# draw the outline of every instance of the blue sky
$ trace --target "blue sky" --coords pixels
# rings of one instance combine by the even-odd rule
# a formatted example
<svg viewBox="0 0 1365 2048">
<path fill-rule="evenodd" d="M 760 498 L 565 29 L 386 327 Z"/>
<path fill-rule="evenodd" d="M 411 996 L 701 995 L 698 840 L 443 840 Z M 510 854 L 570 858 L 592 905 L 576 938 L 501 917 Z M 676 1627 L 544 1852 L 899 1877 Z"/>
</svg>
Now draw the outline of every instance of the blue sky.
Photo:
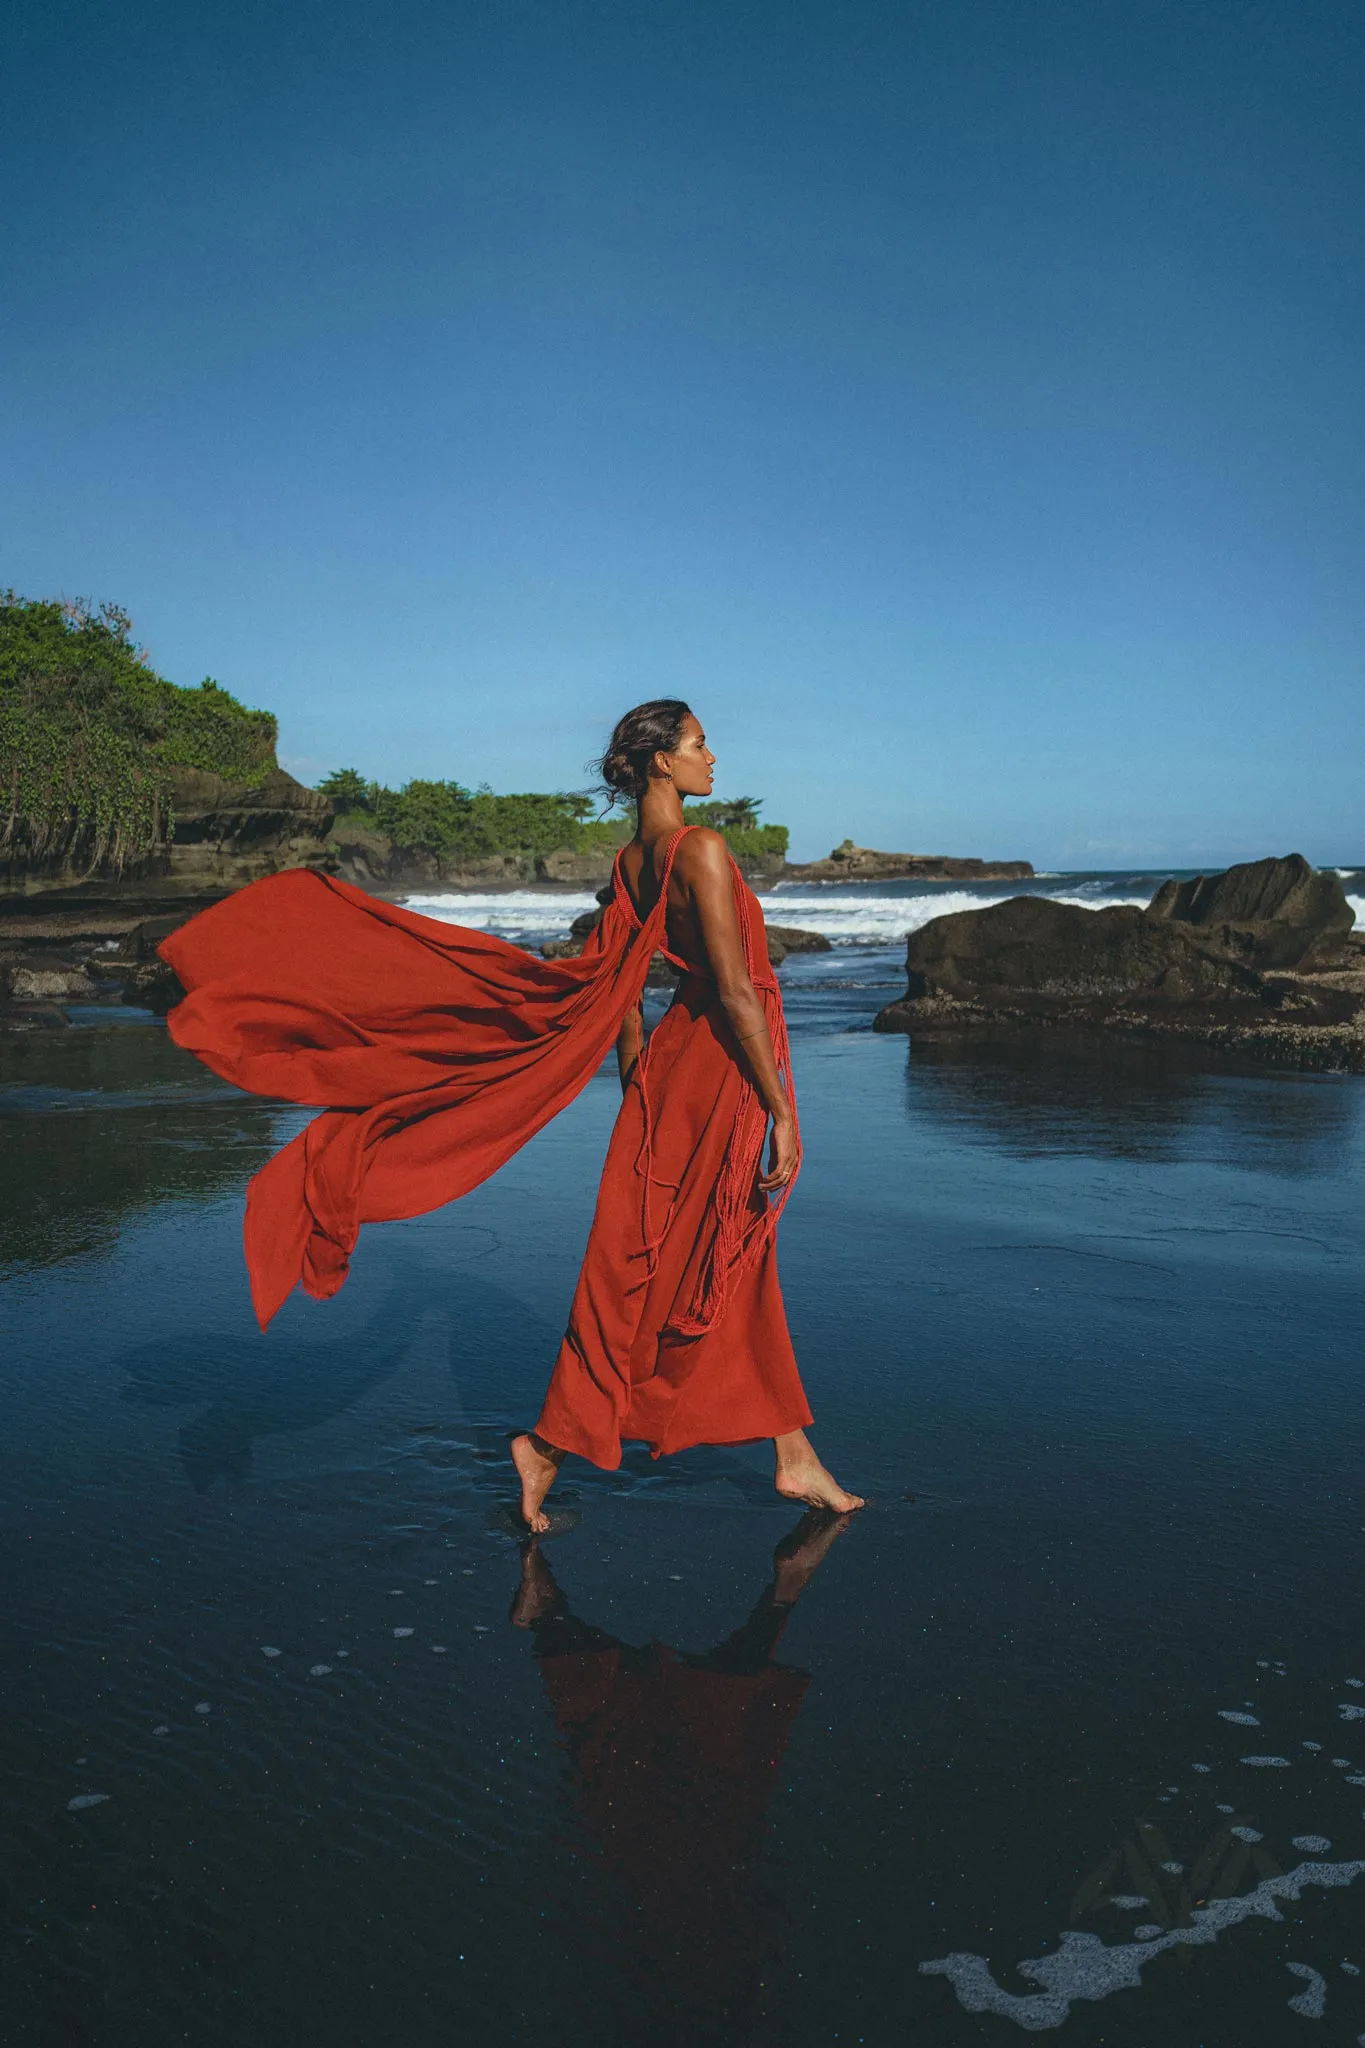
<svg viewBox="0 0 1365 2048">
<path fill-rule="evenodd" d="M 1365 13 L 1356 2 L 962 0 L 900 5 L 590 0 L 98 6 L 35 0 L 4 10 L 3 190 L 8 251 L 0 323 L 0 579 L 28 592 L 121 600 L 160 670 L 185 683 L 207 674 L 281 716 L 281 757 L 308 781 L 336 765 L 516 788 L 577 787 L 617 712 L 646 695 L 684 694 L 704 718 L 724 792 L 758 793 L 808 856 L 844 837 L 906 850 L 1031 857 L 1039 866 L 1198 865 L 1296 847 L 1320 861 L 1365 860 L 1361 741 L 1365 628 Z"/>
</svg>

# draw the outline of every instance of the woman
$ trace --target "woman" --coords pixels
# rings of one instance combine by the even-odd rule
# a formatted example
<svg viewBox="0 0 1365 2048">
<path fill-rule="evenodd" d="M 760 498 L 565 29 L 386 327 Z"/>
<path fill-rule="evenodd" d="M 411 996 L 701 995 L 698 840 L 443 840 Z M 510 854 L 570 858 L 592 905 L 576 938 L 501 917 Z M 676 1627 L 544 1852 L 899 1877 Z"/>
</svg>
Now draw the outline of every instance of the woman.
<svg viewBox="0 0 1365 2048">
<path fill-rule="evenodd" d="M 543 961 L 491 934 L 436 922 L 309 868 L 267 876 L 174 931 L 159 949 L 188 992 L 167 1020 L 173 1037 L 224 1079 L 262 1095 L 323 1110 L 256 1175 L 249 1187 L 243 1236 L 254 1307 L 264 1329 L 297 1285 L 319 1299 L 339 1291 L 364 1223 L 415 1216 L 458 1198 L 491 1174 L 583 1088 L 615 1041 L 625 1092 L 569 1326 L 537 1429 L 512 1439 L 527 1526 L 546 1530 L 543 1502 L 566 1451 L 615 1468 L 623 1435 L 642 1437 L 658 1454 L 698 1443 L 775 1439 L 778 1491 L 813 1506 L 846 1512 L 863 1504 L 834 1483 L 803 1435 L 810 1418 L 789 1341 L 774 1265 L 774 1224 L 799 1160 L 781 1004 L 762 938 L 762 915 L 717 834 L 683 826 L 682 797 L 710 792 L 714 759 L 688 706 L 668 699 L 641 706 L 620 721 L 602 767 L 611 788 L 638 798 L 638 833 L 617 858 L 614 895 L 579 959 Z M 656 948 L 683 971 L 673 1007 L 645 1047 L 639 999 Z M 771 1118 L 768 1172 L 761 1152 Z"/>
<path fill-rule="evenodd" d="M 684 825 L 683 799 L 711 793 L 715 760 L 696 715 L 679 699 L 639 705 L 618 723 L 600 768 L 609 790 L 637 801 L 637 831 L 616 863 L 615 890 L 641 924 L 663 901 L 667 954 L 682 975 L 674 1001 L 646 1048 L 639 1003 L 624 1018 L 617 1047 L 624 1099 L 610 1145 L 593 1225 L 567 1328 L 537 1427 L 512 1441 L 523 1517 L 533 1532 L 550 1527 L 542 1504 L 567 1451 L 610 1469 L 619 1464 L 621 1437 L 645 1440 L 658 1456 L 696 1444 L 774 1439 L 777 1491 L 811 1506 L 846 1513 L 864 1504 L 835 1483 L 804 1435 L 811 1418 L 792 1351 L 776 1273 L 774 1221 L 800 1161 L 780 995 L 766 954 L 761 912 L 718 832 Z M 770 1119 L 767 1173 L 761 1171 L 762 1141 Z"/>
</svg>

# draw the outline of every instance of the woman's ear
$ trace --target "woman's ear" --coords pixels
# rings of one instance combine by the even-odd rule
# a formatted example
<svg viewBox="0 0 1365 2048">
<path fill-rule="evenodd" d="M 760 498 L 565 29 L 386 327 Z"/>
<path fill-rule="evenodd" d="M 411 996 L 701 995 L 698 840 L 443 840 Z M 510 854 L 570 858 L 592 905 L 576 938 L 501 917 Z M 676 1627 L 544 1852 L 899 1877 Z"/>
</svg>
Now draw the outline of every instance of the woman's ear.
<svg viewBox="0 0 1365 2048">
<path fill-rule="evenodd" d="M 661 751 L 655 753 L 651 766 L 651 772 L 660 779 L 671 782 L 673 778 L 670 762 L 670 757 Z"/>
</svg>

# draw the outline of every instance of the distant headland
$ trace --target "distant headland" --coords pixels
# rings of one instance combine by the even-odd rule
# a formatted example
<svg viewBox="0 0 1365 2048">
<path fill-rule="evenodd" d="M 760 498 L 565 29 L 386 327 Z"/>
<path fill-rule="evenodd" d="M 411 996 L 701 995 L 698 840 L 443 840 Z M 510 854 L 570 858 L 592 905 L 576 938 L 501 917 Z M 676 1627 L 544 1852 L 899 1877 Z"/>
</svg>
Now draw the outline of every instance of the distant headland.
<svg viewBox="0 0 1365 2048">
<path fill-rule="evenodd" d="M 782 878 L 812 882 L 853 881 L 885 882 L 905 879 L 919 881 L 985 881 L 1030 879 L 1035 874 L 1032 864 L 1026 861 L 991 862 L 979 859 L 876 851 L 858 846 L 850 839 L 846 839 L 825 859 L 807 863 L 785 863 Z"/>
</svg>

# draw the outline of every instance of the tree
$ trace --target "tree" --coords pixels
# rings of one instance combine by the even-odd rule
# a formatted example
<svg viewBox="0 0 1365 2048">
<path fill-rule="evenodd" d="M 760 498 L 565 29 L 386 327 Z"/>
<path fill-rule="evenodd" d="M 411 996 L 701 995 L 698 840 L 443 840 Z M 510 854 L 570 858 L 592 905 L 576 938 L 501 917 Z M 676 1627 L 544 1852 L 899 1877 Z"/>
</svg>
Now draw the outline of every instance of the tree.
<svg viewBox="0 0 1365 2048">
<path fill-rule="evenodd" d="M 343 814 L 372 809 L 378 786 L 368 782 L 352 767 L 331 772 L 317 785 L 318 789 L 332 799 L 338 812 Z"/>
<path fill-rule="evenodd" d="M 745 830 L 758 828 L 762 800 L 747 796 L 728 800 L 710 800 L 684 805 L 684 816 L 689 823 L 704 825 L 722 833 L 732 829 Z"/>
<path fill-rule="evenodd" d="M 439 857 L 463 850 L 472 802 L 469 792 L 457 783 L 414 778 L 398 792 L 382 788 L 377 790 L 374 809 L 377 825 L 401 848 L 426 848 Z"/>
<path fill-rule="evenodd" d="M 18 848 L 26 859 L 67 858 L 117 870 L 161 844 L 173 831 L 170 771 L 175 767 L 200 768 L 249 785 L 262 780 L 275 763 L 276 720 L 267 712 L 249 710 L 210 677 L 194 688 L 181 688 L 157 674 L 134 641 L 129 615 L 113 604 L 24 599 L 12 591 L 0 592 L 0 848 Z"/>
</svg>

